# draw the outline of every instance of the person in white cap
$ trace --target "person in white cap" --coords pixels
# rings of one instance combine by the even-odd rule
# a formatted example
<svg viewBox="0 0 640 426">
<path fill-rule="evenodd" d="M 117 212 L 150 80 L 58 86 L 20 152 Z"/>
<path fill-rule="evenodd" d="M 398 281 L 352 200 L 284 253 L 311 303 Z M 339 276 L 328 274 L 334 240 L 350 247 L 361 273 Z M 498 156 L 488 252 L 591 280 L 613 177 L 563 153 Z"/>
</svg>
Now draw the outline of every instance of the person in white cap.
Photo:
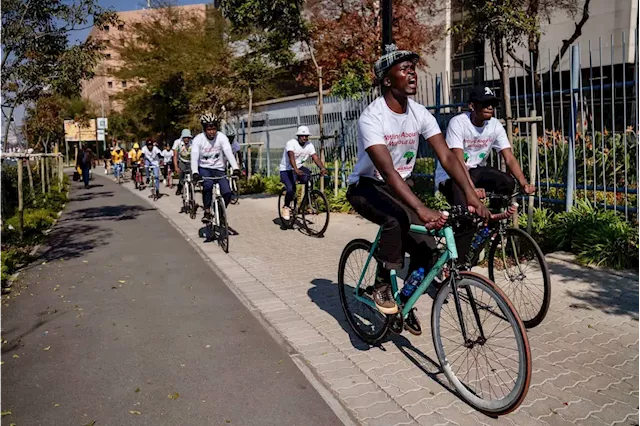
<svg viewBox="0 0 640 426">
<path fill-rule="evenodd" d="M 313 145 L 309 140 L 310 132 L 308 126 L 300 126 L 296 133 L 297 139 L 292 139 L 287 142 L 283 154 L 279 168 L 280 172 L 280 178 L 286 189 L 285 203 L 281 212 L 282 217 L 286 220 L 290 220 L 290 204 L 295 195 L 296 189 L 296 183 L 307 183 L 311 173 L 309 169 L 301 165 L 310 157 L 320 169 L 321 175 L 326 175 L 327 171 L 324 165 L 317 154 Z"/>
<path fill-rule="evenodd" d="M 124 152 L 119 145 L 116 145 L 111 153 L 111 157 L 113 166 L 114 181 L 118 181 L 118 177 L 124 173 Z"/>
<path fill-rule="evenodd" d="M 186 128 L 182 130 L 180 138 L 175 140 L 171 150 L 174 152 L 173 160 L 174 170 L 179 170 L 179 181 L 176 193 L 176 195 L 181 195 L 182 191 L 185 173 L 191 173 L 191 167 L 190 163 L 192 134 L 190 130 Z"/>
</svg>

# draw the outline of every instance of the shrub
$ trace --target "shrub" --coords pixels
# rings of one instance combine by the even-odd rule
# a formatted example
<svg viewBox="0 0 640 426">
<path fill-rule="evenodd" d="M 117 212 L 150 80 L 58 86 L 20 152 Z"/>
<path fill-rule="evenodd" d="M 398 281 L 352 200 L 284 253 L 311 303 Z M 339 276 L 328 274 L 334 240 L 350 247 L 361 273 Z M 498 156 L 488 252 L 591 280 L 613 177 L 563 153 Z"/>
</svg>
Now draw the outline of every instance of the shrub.
<svg viewBox="0 0 640 426">
<path fill-rule="evenodd" d="M 284 186 L 280 180 L 279 176 L 274 175 L 267 177 L 263 178 L 264 188 L 265 192 L 270 194 L 277 195 L 281 192 Z"/>
<path fill-rule="evenodd" d="M 239 185 L 239 191 L 241 195 L 255 194 L 264 192 L 265 187 L 264 182 L 262 176 L 258 174 L 253 174 L 250 179 L 240 179 L 238 183 Z"/>
<path fill-rule="evenodd" d="M 36 243 L 42 235 L 42 232 L 51 226 L 57 216 L 57 211 L 43 208 L 37 209 L 25 209 L 23 221 L 24 243 Z M 3 239 L 3 244 L 13 244 L 18 242 L 19 236 L 19 215 L 15 214 L 4 223 L 2 235 Z"/>
<path fill-rule="evenodd" d="M 532 218 L 532 224 L 531 235 L 545 253 L 548 252 L 553 251 L 554 246 L 551 241 L 551 231 L 557 220 L 556 215 L 552 210 L 545 208 L 534 208 Z M 528 216 L 526 212 L 522 212 L 518 217 L 519 226 L 526 229 L 528 222 Z"/>
<path fill-rule="evenodd" d="M 11 248 L 13 249 L 2 250 L 0 257 L 1 263 L 1 278 L 2 282 L 6 281 L 15 271 L 19 265 L 26 263 L 30 260 L 29 248 Z"/>
<path fill-rule="evenodd" d="M 326 192 L 327 200 L 329 204 L 330 211 L 335 212 L 345 213 L 349 213 L 353 211 L 353 209 L 346 197 L 347 188 L 339 188 L 337 196 L 335 195 L 334 190 L 330 190 Z"/>
</svg>

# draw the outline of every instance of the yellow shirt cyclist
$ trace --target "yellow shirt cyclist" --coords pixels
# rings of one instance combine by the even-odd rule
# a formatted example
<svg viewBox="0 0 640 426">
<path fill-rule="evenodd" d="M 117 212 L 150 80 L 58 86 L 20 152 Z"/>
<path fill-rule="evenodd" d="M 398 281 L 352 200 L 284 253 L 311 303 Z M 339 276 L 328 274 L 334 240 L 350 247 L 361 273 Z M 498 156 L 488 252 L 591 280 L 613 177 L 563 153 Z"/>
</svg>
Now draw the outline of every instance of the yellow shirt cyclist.
<svg viewBox="0 0 640 426">
<path fill-rule="evenodd" d="M 119 164 L 123 162 L 124 158 L 124 151 L 118 147 L 111 152 L 111 157 L 113 164 Z"/>
</svg>

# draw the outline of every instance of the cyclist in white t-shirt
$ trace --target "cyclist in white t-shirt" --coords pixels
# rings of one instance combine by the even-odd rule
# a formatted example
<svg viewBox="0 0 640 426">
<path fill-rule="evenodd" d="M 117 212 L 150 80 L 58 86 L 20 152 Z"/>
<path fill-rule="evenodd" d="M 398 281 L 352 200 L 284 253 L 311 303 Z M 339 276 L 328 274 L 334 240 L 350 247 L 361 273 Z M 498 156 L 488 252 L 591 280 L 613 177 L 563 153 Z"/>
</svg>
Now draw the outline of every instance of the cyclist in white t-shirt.
<svg viewBox="0 0 640 426">
<path fill-rule="evenodd" d="M 480 85 L 472 89 L 469 100 L 469 112 L 460 114 L 451 119 L 447 128 L 446 142 L 459 160 L 464 165 L 468 181 L 476 190 L 480 198 L 484 198 L 485 190 L 504 195 L 513 195 L 516 179 L 525 194 L 535 193 L 535 186 L 528 183 L 513 152 L 505 131 L 499 120 L 493 117 L 495 107 L 500 103 L 491 88 Z M 439 162 L 435 174 L 436 186 L 452 205 L 464 205 L 465 199 L 464 193 L 460 186 L 450 178 Z M 459 257 L 463 260 L 467 253 L 473 237 L 473 232 L 455 232 Z M 496 168 L 486 165 L 492 149 L 500 153 L 511 175 Z M 499 207 L 500 200 L 492 200 L 492 207 Z"/>
<path fill-rule="evenodd" d="M 308 126 L 299 126 L 296 133 L 297 139 L 292 139 L 287 142 L 285 147 L 279 168 L 281 181 L 284 185 L 287 191 L 285 197 L 284 205 L 281 212 L 283 219 L 290 220 L 290 204 L 294 197 L 296 192 L 296 183 L 307 184 L 311 173 L 310 170 L 302 165 L 310 156 L 320 170 L 322 177 L 328 172 L 317 154 L 313 145 L 309 140 L 310 132 Z"/>
<path fill-rule="evenodd" d="M 374 68 L 377 79 L 382 87 L 382 96 L 373 101 L 363 112 L 358 121 L 358 160 L 350 177 L 347 198 L 357 212 L 366 219 L 382 226 L 380 241 L 375 253 L 378 269 L 373 297 L 377 307 L 384 314 L 395 314 L 399 310 L 394 300 L 390 283 L 390 269 L 403 269 L 404 255 L 407 251 L 411 257 L 409 273 L 420 267 L 430 270 L 436 242 L 433 237 L 409 233 L 410 224 L 425 225 L 430 228 L 442 227 L 447 220 L 441 212 L 427 208 L 413 193 L 405 181 L 413 171 L 418 150 L 419 136 L 422 135 L 433 148 L 445 168 L 462 187 L 467 197 L 468 205 L 473 206 L 481 216 L 488 218 L 490 213 L 478 198 L 473 188 L 466 177 L 464 169 L 447 145 L 435 119 L 425 107 L 408 98 L 417 92 L 417 80 L 416 65 L 419 57 L 415 52 L 397 50 L 396 45 L 389 45 L 386 52 L 375 64 Z M 421 334 L 420 324 L 412 311 L 405 321 L 405 327 L 413 334 Z"/>
</svg>

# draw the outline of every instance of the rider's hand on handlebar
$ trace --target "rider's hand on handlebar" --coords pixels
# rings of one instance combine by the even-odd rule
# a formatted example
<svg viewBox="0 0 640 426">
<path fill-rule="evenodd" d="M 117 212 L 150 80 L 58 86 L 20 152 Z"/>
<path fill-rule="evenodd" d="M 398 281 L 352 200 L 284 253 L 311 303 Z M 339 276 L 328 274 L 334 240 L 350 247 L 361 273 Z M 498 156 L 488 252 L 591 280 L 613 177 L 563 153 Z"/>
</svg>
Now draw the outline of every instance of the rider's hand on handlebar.
<svg viewBox="0 0 640 426">
<path fill-rule="evenodd" d="M 303 176 L 304 174 L 304 172 L 300 169 L 296 169 L 295 172 L 298 176 Z"/>
<path fill-rule="evenodd" d="M 429 229 L 434 229 L 442 227 L 446 222 L 447 218 L 442 212 L 430 209 L 426 207 L 422 207 L 416 212 L 420 220 Z"/>
<path fill-rule="evenodd" d="M 193 182 L 198 182 L 201 178 L 199 174 L 197 173 L 192 173 L 192 176 L 191 177 Z"/>
<path fill-rule="evenodd" d="M 322 168 L 320 171 L 321 176 L 325 176 L 329 173 L 328 172 L 326 168 Z"/>
<path fill-rule="evenodd" d="M 476 194 L 480 200 L 484 199 L 486 198 L 486 194 L 485 189 L 481 188 L 476 188 L 475 190 Z"/>
<path fill-rule="evenodd" d="M 529 184 L 525 184 L 522 189 L 524 193 L 529 195 L 534 193 L 536 189 L 535 185 Z"/>
<path fill-rule="evenodd" d="M 485 205 L 479 200 L 473 200 L 469 201 L 468 199 L 468 203 L 471 211 L 486 220 L 489 220 L 491 217 L 491 213 Z"/>
<path fill-rule="evenodd" d="M 234 169 L 232 173 L 233 176 L 237 176 L 237 177 L 241 176 L 241 172 L 240 169 Z"/>
</svg>

